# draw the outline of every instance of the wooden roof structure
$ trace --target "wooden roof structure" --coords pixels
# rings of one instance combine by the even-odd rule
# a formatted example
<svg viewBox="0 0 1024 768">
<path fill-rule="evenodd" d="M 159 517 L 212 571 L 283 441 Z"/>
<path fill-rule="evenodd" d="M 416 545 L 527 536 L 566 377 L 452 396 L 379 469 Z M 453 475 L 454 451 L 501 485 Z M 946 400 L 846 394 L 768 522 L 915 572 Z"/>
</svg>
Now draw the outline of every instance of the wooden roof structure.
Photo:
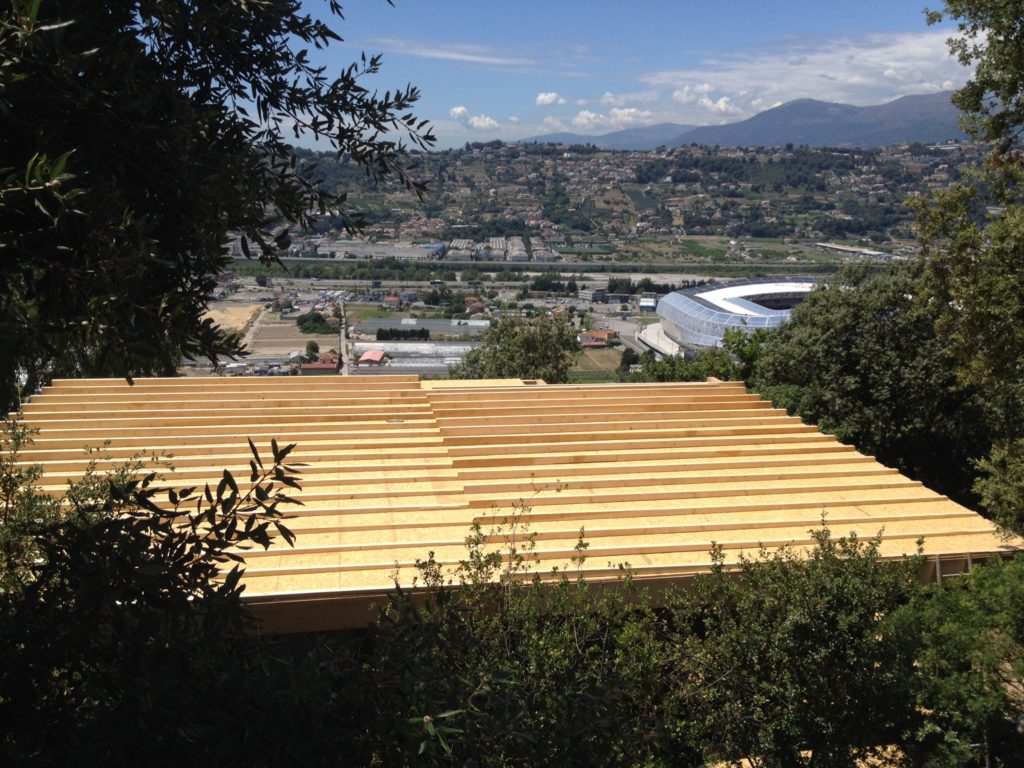
<svg viewBox="0 0 1024 768">
<path fill-rule="evenodd" d="M 987 520 L 775 408 L 737 382 L 559 385 L 519 381 L 421 381 L 415 376 L 383 375 L 374 377 L 200 378 L 58 380 L 23 406 L 22 420 L 40 431 L 21 459 L 44 465 L 43 483 L 57 490 L 84 471 L 88 458 L 82 448 L 106 446 L 102 453 L 116 463 L 141 453 L 172 453 L 175 468 L 166 481 L 174 487 L 215 482 L 226 467 L 241 481 L 248 478 L 248 437 L 261 449 L 272 440 L 298 443 L 288 462 L 302 464 L 302 507 L 289 507 L 287 524 L 297 536 L 293 549 L 282 542 L 265 551 L 246 551 L 245 600 L 270 630 L 298 631 L 366 625 L 397 577 L 406 586 L 416 574 L 415 562 L 431 553 L 448 566 L 465 557 L 464 541 L 475 521 L 487 532 L 519 511 L 535 543 L 536 573 L 569 566 L 582 528 L 589 547 L 581 570 L 588 580 L 615 579 L 626 562 L 637 578 L 655 585 L 684 580 L 709 568 L 712 542 L 720 544 L 730 562 L 761 547 L 808 546 L 824 515 L 835 534 L 869 537 L 883 531 L 881 555 L 894 558 L 914 551 L 921 536 L 935 576 L 961 570 L 973 560 L 1013 550 Z M 501 533 L 490 540 L 496 548 L 505 544 Z"/>
</svg>

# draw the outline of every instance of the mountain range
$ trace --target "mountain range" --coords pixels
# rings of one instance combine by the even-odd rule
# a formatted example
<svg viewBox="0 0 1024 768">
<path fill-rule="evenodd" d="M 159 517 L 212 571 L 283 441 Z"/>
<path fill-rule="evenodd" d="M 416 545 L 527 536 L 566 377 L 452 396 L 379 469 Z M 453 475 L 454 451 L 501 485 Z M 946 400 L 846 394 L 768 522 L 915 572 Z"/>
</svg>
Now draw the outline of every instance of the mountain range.
<svg viewBox="0 0 1024 768">
<path fill-rule="evenodd" d="M 546 134 L 523 140 L 527 142 L 569 144 L 591 144 L 605 149 L 642 150 L 691 144 L 730 146 L 782 146 L 788 144 L 801 145 L 869 148 L 906 142 L 930 143 L 965 137 L 957 123 L 959 112 L 950 102 L 951 91 L 932 94 L 906 96 L 885 104 L 863 107 L 805 99 L 794 100 L 735 123 L 713 126 L 696 126 L 668 123 L 622 130 L 598 136 L 569 133 Z"/>
</svg>

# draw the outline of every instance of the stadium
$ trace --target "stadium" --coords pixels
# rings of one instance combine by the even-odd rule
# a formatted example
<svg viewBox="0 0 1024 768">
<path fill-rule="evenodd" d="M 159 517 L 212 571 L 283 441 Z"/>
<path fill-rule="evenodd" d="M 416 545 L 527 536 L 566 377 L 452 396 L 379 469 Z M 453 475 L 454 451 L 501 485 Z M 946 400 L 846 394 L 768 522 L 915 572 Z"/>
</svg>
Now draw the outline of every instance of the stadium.
<svg viewBox="0 0 1024 768">
<path fill-rule="evenodd" d="M 787 321 L 793 307 L 800 303 L 817 283 L 813 277 L 784 277 L 771 279 L 763 278 L 742 280 L 728 283 L 698 286 L 666 295 L 658 302 L 657 313 L 667 336 L 684 348 L 721 346 L 725 330 L 736 329 L 749 333 L 759 328 L 775 328 Z"/>
</svg>

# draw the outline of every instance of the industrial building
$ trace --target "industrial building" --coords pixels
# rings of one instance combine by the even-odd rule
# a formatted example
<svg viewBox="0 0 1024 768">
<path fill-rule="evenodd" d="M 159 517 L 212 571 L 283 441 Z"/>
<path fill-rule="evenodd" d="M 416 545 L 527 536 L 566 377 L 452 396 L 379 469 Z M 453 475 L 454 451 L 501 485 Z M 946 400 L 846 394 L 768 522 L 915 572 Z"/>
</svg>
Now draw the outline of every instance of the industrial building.
<svg viewBox="0 0 1024 768">
<path fill-rule="evenodd" d="M 712 543 L 720 544 L 729 564 L 764 547 L 807 547 L 825 515 L 834 535 L 882 536 L 881 556 L 895 559 L 914 552 L 923 536 L 927 578 L 960 572 L 979 559 L 1013 551 L 989 521 L 773 407 L 735 382 L 553 386 L 531 381 L 420 381 L 416 376 L 372 377 L 202 378 L 58 380 L 24 405 L 22 419 L 39 433 L 20 459 L 43 465 L 42 485 L 58 493 L 95 458 L 101 470 L 140 454 L 173 454 L 174 467 L 164 482 L 175 487 L 215 483 L 228 467 L 244 489 L 249 474 L 247 437 L 262 449 L 272 441 L 297 444 L 288 461 L 302 468 L 301 504 L 287 509 L 295 547 L 278 540 L 269 550 L 245 550 L 244 601 L 269 630 L 299 631 L 367 625 L 395 582 L 412 585 L 418 559 L 433 555 L 447 567 L 465 557 L 464 540 L 474 522 L 490 533 L 488 545 L 506 551 L 510 536 L 532 536 L 531 568 L 548 579 L 554 567 L 571 568 L 581 530 L 589 547 L 580 573 L 593 582 L 618 580 L 625 565 L 638 580 L 654 587 L 682 582 L 710 569 Z M 83 447 L 107 447 L 89 457 Z"/>
</svg>

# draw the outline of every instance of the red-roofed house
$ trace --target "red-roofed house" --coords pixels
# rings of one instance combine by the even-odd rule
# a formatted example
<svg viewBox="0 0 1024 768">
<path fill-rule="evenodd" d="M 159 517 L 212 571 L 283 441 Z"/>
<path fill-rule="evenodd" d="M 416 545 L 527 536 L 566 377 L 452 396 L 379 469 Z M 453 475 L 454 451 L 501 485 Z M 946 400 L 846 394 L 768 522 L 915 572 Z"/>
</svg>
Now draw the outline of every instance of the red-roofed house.
<svg viewBox="0 0 1024 768">
<path fill-rule="evenodd" d="M 617 332 L 610 330 L 594 330 L 590 331 L 585 331 L 580 333 L 577 338 L 581 345 L 586 348 L 603 348 L 608 346 L 611 341 L 617 337 Z"/>
</svg>

